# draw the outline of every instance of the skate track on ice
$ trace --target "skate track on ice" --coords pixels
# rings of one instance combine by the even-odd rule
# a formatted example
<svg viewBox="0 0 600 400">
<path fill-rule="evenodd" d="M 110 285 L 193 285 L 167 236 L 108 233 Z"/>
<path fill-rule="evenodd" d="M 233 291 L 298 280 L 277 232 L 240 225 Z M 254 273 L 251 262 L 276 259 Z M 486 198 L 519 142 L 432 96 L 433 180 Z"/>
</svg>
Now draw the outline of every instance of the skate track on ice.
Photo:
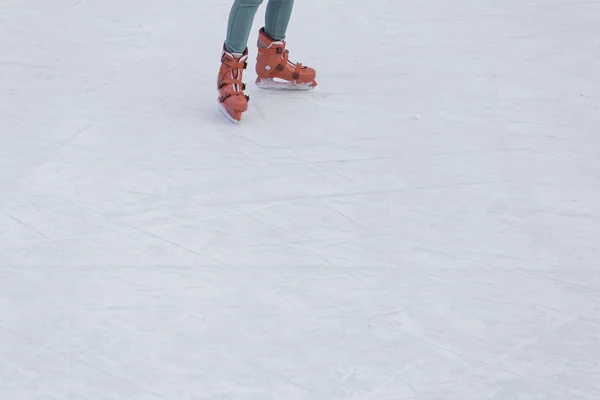
<svg viewBox="0 0 600 400">
<path fill-rule="evenodd" d="M 254 88 L 253 62 L 246 75 L 251 108 L 239 126 L 228 123 L 216 109 L 215 80 L 230 0 L 51 0 L 1 0 L 0 5 L 0 400 L 305 400 L 598 400 L 600 395 L 600 1 L 539 0 L 297 1 L 288 37 L 292 58 L 317 68 L 320 87 L 312 93 L 266 93 Z M 250 60 L 254 60 L 256 33 L 262 22 L 263 6 L 250 39 Z"/>
</svg>

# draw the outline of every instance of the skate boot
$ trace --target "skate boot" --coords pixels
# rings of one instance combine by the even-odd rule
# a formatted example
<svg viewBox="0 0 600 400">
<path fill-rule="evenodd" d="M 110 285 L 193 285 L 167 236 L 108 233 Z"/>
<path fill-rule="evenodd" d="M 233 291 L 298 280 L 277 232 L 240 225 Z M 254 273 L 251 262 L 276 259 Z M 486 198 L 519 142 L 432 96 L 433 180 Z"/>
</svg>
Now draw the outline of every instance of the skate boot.
<svg viewBox="0 0 600 400">
<path fill-rule="evenodd" d="M 258 45 L 258 51 L 256 68 L 257 78 L 256 83 L 259 88 L 268 89 L 284 89 L 307 90 L 312 89 L 318 84 L 315 80 L 316 73 L 314 69 L 304 66 L 300 63 L 292 63 L 288 58 L 289 51 L 286 49 L 286 41 L 273 41 L 265 32 L 263 27 L 259 32 Z"/>
<path fill-rule="evenodd" d="M 244 94 L 246 86 L 242 81 L 243 75 L 243 70 L 247 68 L 248 49 L 240 56 L 236 57 L 224 48 L 222 53 L 221 64 L 218 77 L 217 86 L 219 94 L 218 101 L 219 108 L 224 115 L 233 123 L 238 123 L 241 119 L 242 113 L 246 111 L 248 106 L 249 97 Z"/>
</svg>

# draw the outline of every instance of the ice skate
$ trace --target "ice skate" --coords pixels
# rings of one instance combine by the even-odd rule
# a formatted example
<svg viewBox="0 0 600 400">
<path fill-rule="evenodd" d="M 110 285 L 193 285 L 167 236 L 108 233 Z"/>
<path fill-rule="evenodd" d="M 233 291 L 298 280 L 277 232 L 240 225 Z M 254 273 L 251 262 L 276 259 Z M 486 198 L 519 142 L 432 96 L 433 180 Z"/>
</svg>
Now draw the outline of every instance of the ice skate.
<svg viewBox="0 0 600 400">
<path fill-rule="evenodd" d="M 218 76 L 217 87 L 219 95 L 218 100 L 218 105 L 221 112 L 233 123 L 238 123 L 241 119 L 242 115 L 248 108 L 249 97 L 243 93 L 246 87 L 242 81 L 243 77 L 243 70 L 247 68 L 248 49 L 241 55 L 236 56 L 228 51 L 224 48 L 222 54 L 221 61 L 221 65 Z"/>
<path fill-rule="evenodd" d="M 304 66 L 300 63 L 294 63 L 288 60 L 289 51 L 287 50 L 285 41 L 273 41 L 265 32 L 263 27 L 259 32 L 258 45 L 258 51 L 256 67 L 256 71 L 257 75 L 256 84 L 259 88 L 267 89 L 309 90 L 317 86 L 317 82 L 315 81 L 316 73 L 314 69 Z"/>
</svg>

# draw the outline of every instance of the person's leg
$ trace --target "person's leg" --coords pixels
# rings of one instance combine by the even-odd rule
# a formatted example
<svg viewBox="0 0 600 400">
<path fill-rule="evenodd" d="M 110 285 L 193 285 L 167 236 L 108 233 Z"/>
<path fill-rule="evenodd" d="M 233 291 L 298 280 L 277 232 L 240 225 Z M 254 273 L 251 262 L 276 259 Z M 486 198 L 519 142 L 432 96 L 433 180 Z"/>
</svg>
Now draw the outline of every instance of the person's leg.
<svg viewBox="0 0 600 400">
<path fill-rule="evenodd" d="M 247 47 L 248 40 L 256 12 L 264 0 L 235 0 L 230 12 L 225 45 L 226 50 L 232 53 L 244 53 Z"/>
<path fill-rule="evenodd" d="M 276 41 L 281 41 L 285 40 L 289 21 L 291 16 L 294 3 L 294 0 L 269 0 L 266 11 L 265 26 L 265 33 Z"/>
</svg>

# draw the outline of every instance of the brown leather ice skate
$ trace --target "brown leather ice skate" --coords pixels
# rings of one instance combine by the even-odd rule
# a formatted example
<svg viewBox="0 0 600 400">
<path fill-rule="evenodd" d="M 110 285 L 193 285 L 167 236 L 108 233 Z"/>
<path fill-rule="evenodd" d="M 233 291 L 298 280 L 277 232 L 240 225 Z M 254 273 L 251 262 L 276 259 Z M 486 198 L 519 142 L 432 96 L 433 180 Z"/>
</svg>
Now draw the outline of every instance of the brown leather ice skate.
<svg viewBox="0 0 600 400">
<path fill-rule="evenodd" d="M 256 68 L 257 78 L 256 83 L 258 87 L 265 89 L 278 89 L 307 90 L 312 89 L 317 86 L 316 78 L 316 71 L 299 63 L 293 63 L 288 59 L 289 52 L 286 48 L 286 41 L 276 41 L 270 38 L 262 28 L 259 32 L 258 45 L 258 51 Z"/>
<path fill-rule="evenodd" d="M 236 57 L 224 48 L 222 53 L 221 62 L 217 83 L 219 108 L 223 113 L 231 122 L 238 123 L 241 119 L 242 115 L 248 108 L 249 97 L 243 93 L 246 87 L 242 81 L 243 77 L 243 72 L 247 67 L 248 49 L 241 56 Z"/>
</svg>

